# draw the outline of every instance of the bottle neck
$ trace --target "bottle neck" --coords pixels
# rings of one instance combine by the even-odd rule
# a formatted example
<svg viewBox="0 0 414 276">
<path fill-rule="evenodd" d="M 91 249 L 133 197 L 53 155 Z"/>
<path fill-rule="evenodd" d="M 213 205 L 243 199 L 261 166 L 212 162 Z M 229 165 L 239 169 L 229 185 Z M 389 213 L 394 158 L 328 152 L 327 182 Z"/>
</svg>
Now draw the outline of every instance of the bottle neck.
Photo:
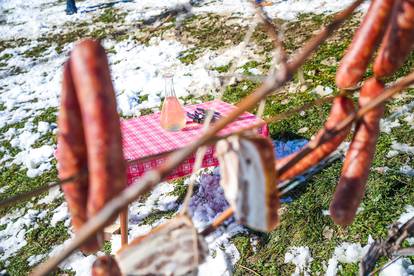
<svg viewBox="0 0 414 276">
<path fill-rule="evenodd" d="M 176 97 L 174 88 L 173 77 L 171 76 L 167 76 L 169 77 L 165 77 L 165 89 L 164 96 L 167 97 Z"/>
</svg>

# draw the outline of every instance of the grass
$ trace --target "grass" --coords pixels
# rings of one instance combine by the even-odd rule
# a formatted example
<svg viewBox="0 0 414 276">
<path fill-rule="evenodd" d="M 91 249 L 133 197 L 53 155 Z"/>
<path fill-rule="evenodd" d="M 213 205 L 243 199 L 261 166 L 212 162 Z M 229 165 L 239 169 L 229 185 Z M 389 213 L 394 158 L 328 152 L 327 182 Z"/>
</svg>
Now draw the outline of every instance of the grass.
<svg viewBox="0 0 414 276">
<path fill-rule="evenodd" d="M 263 275 L 287 275 L 294 271 L 293 265 L 283 263 L 285 253 L 291 246 L 309 246 L 314 260 L 310 268 L 313 275 L 324 271 L 323 265 L 332 255 L 334 248 L 342 242 L 357 242 L 365 244 L 369 235 L 376 239 L 386 237 L 388 227 L 401 213 L 406 205 L 414 202 L 414 182 L 411 178 L 397 172 L 402 165 L 412 163 L 412 156 L 404 154 L 391 158 L 386 157 L 393 139 L 399 142 L 414 145 L 413 129 L 400 119 L 402 126 L 392 130 L 391 134 L 380 133 L 373 167 L 389 167 L 395 170 L 384 174 L 372 171 L 367 186 L 367 191 L 363 203 L 364 210 L 357 216 L 353 224 L 345 229 L 333 224 L 330 218 L 322 214 L 322 210 L 327 210 L 341 171 L 342 163 L 337 161 L 309 180 L 306 184 L 290 194 L 295 200 L 285 206 L 279 229 L 267 234 L 254 233 L 259 239 L 258 250 L 253 250 L 249 234 L 240 234 L 231 239 L 239 251 L 241 258 L 235 268 L 235 275 L 248 275 L 246 267 Z M 338 63 L 326 64 L 326 60 L 339 61 L 349 43 L 353 32 L 358 23 L 359 15 L 348 22 L 304 64 L 303 69 L 306 82 L 302 90 L 296 75 L 293 82 L 267 99 L 264 116 L 276 115 L 319 98 L 312 90 L 319 85 L 335 88 L 335 73 Z M 23 53 L 24 57 L 40 60 L 50 49 L 62 54 L 68 44 L 87 36 L 102 39 L 112 39 L 118 42 L 129 39 L 138 43 L 148 43 L 151 38 L 168 36 L 173 32 L 175 19 L 171 18 L 155 30 L 146 25 L 132 33 L 127 33 L 114 27 L 124 22 L 126 14 L 117 9 L 105 9 L 93 19 L 93 29 L 85 21 L 66 28 L 64 32 L 44 35 L 36 39 L 37 44 Z M 177 38 L 181 42 L 191 46 L 177 57 L 183 64 L 192 64 L 207 50 L 220 50 L 239 43 L 247 28 L 239 26 L 237 17 L 220 16 L 210 14 L 193 16 L 184 20 L 181 31 L 182 35 Z M 40 227 L 27 231 L 26 238 L 28 244 L 9 260 L 8 271 L 9 275 L 24 275 L 29 271 L 27 260 L 28 256 L 48 253 L 53 246 L 61 243 L 68 238 L 67 230 L 61 221 L 54 227 L 48 224 L 51 215 L 50 211 L 47 218 L 38 222 Z M 299 135 L 308 139 L 321 128 L 329 112 L 330 104 L 307 110 L 305 115 L 297 114 L 288 119 L 269 125 L 271 137 L 275 139 L 289 139 L 299 137 L 298 130 L 307 127 L 308 131 Z M 24 169 L 15 166 L 0 168 L 0 187 L 8 186 L 0 198 L 1 200 L 57 179 L 56 168 L 36 178 L 28 178 Z M 313 32 L 330 20 L 330 16 L 302 14 L 296 22 L 275 22 L 285 26 L 285 45 L 288 53 L 294 53 Z M 254 50 L 264 58 L 250 61 L 240 66 L 247 75 L 250 68 L 257 68 L 264 72 L 270 67 L 270 53 L 273 47 L 259 24 L 253 35 Z M 259 84 L 249 80 L 242 80 L 227 87 L 222 100 L 234 104 L 251 93 Z M 31 44 L 30 39 L 0 40 L 0 70 L 6 69 L 12 74 L 22 74 L 24 69 L 6 66 L 12 56 L 1 52 L 8 49 Z M 171 218 L 177 210 L 155 212 L 142 220 L 141 224 L 153 224 L 163 218 Z M 40 121 L 56 122 L 56 108 L 49 108 L 32 120 L 35 125 Z M 393 101 L 387 105 L 386 116 L 392 113 L 393 108 L 412 101 L 414 94 L 413 90 L 409 90 L 405 98 Z M 183 201 L 187 188 L 182 179 L 174 182 L 175 188 L 170 194 L 178 197 L 178 202 Z M 212 100 L 215 96 L 211 93 L 199 97 L 189 96 L 182 99 L 187 103 Z M 56 136 L 49 133 L 40 138 L 34 146 L 56 143 Z M 389 80 L 394 80 L 410 71 L 414 61 L 414 55 L 409 60 L 399 72 Z M 354 275 L 357 271 L 357 264 L 343 264 L 342 275 Z M 19 151 L 12 147 L 9 140 L 0 143 L 13 156 Z M 62 198 L 46 206 L 35 206 L 34 208 L 54 209 L 62 203 Z M 1 217 L 16 208 L 24 208 L 25 202 L 13 207 L 0 210 Z M 231 63 L 212 69 L 220 73 L 228 73 Z M 1 134 L 12 127 L 21 128 L 27 122 L 20 122 L 0 129 Z M 110 243 L 106 242 L 103 250 L 108 254 L 111 250 Z M 141 110 L 141 114 L 151 114 L 152 109 Z M 332 237 L 326 238 L 325 232 L 332 232 Z M 0 271 L 6 265 L 0 262 Z M 69 271 L 57 271 L 63 273 L 74 274 Z M 373 72 L 368 70 L 366 78 Z M 141 101 L 148 100 L 142 96 Z"/>
</svg>

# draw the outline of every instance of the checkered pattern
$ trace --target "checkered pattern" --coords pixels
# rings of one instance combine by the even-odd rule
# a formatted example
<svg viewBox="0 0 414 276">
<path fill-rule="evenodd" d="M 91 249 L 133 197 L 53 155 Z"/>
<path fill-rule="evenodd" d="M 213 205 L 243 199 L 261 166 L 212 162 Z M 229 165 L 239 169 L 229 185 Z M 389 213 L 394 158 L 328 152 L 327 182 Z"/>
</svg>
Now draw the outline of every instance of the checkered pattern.
<svg viewBox="0 0 414 276">
<path fill-rule="evenodd" d="M 121 128 L 123 139 L 123 144 L 124 156 L 128 163 L 128 185 L 133 182 L 145 172 L 158 167 L 165 162 L 166 157 L 155 157 L 158 155 L 184 147 L 195 140 L 202 135 L 202 124 L 193 123 L 188 117 L 186 127 L 180 131 L 176 132 L 169 132 L 163 129 L 160 125 L 160 113 L 153 114 L 132 119 L 121 121 Z M 250 113 L 246 112 L 239 117 L 239 119 L 225 127 L 218 135 L 226 135 L 253 124 L 261 121 L 261 119 Z M 221 101 L 213 101 L 185 107 L 186 112 L 193 112 L 197 107 L 201 107 L 205 109 L 213 109 L 219 112 L 224 116 L 236 107 Z M 173 171 L 168 178 L 172 179 L 184 176 L 190 174 L 195 160 L 195 155 L 193 154 Z M 214 155 L 214 146 L 210 146 L 203 160 L 202 167 L 217 166 L 218 162 Z M 258 133 L 268 137 L 268 129 L 266 125 L 258 129 Z M 147 157 L 155 156 L 153 159 Z M 145 158 L 145 161 L 139 160 Z"/>
</svg>

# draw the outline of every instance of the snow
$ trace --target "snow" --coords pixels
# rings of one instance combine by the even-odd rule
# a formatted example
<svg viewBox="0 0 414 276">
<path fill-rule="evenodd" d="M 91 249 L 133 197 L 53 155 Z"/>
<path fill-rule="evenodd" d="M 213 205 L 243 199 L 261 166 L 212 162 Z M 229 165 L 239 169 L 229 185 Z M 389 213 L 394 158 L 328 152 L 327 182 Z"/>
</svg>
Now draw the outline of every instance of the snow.
<svg viewBox="0 0 414 276">
<path fill-rule="evenodd" d="M 62 196 L 64 194 L 60 191 L 59 187 L 55 187 L 50 189 L 49 188 L 48 195 L 38 201 L 38 204 L 49 204 L 55 200 L 56 199 Z"/>
<path fill-rule="evenodd" d="M 36 221 L 36 215 L 40 212 L 36 210 L 31 210 L 27 211 L 23 208 L 14 211 L 6 215 L 0 219 L 0 226 L 6 225 L 4 229 L 0 231 L 0 260 L 2 261 L 6 260 L 11 256 L 12 256 L 16 253 L 23 247 L 27 244 L 25 237 L 26 233 L 29 228 L 33 227 Z"/>
<path fill-rule="evenodd" d="M 391 145 L 391 149 L 392 149 L 400 153 L 404 153 L 412 155 L 414 154 L 414 146 L 408 145 L 409 144 L 399 143 L 394 140 L 393 140 Z"/>
<path fill-rule="evenodd" d="M 405 258 L 401 258 L 394 262 L 383 270 L 384 271 L 381 271 L 379 275 L 382 276 L 406 276 L 413 275 L 414 273 L 414 266 L 411 261 L 410 259 Z"/>
<path fill-rule="evenodd" d="M 407 222 L 407 221 L 413 217 L 414 217 L 414 207 L 412 205 L 408 205 L 406 206 L 405 207 L 405 212 L 404 212 L 401 214 L 399 220 L 398 218 L 398 223 L 403 224 Z"/>
<path fill-rule="evenodd" d="M 310 275 L 310 265 L 313 260 L 310 251 L 308 247 L 293 247 L 288 249 L 288 250 L 285 254 L 284 262 L 287 263 L 291 263 L 296 266 L 295 267 L 295 272 L 291 275 Z"/>
<path fill-rule="evenodd" d="M 22 151 L 17 154 L 15 158 L 15 163 L 22 164 L 27 170 L 27 176 L 32 178 L 38 176 L 44 172 L 49 171 L 52 167 L 50 161 L 52 160 L 54 151 L 55 151 L 54 147 L 48 145 L 44 145 L 38 148 L 31 148 L 27 151 Z"/>
<path fill-rule="evenodd" d="M 380 123 L 380 127 L 381 131 L 385 133 L 390 134 L 392 129 L 394 128 L 401 127 L 401 123 L 399 122 L 399 118 L 403 116 L 407 116 L 402 119 L 405 121 L 410 125 L 412 125 L 413 114 L 411 113 L 412 109 L 414 109 L 414 101 L 410 102 L 410 103 L 400 106 L 394 110 L 392 114 L 387 118 L 383 119 L 381 119 Z"/>
<path fill-rule="evenodd" d="M 30 256 L 27 260 L 29 266 L 33 266 L 37 264 L 44 259 L 47 255 L 48 254 L 42 254 L 38 255 L 34 255 Z"/>
<path fill-rule="evenodd" d="M 194 223 L 197 228 L 203 228 L 212 221 L 222 212 L 229 207 L 229 205 L 226 200 L 224 196 L 224 192 L 219 182 L 220 178 L 219 171 L 215 169 L 212 174 L 203 174 L 200 178 L 198 191 L 192 197 L 190 202 L 189 209 L 191 215 Z"/>
<path fill-rule="evenodd" d="M 313 93 L 315 93 L 322 97 L 327 96 L 331 94 L 332 94 L 333 90 L 331 87 L 325 87 L 321 85 L 318 85 L 313 91 Z"/>
<path fill-rule="evenodd" d="M 340 268 L 339 263 L 356 263 L 360 261 L 362 257 L 366 254 L 370 246 L 374 241 L 369 235 L 367 245 L 363 246 L 358 243 L 353 243 L 345 242 L 336 247 L 332 256 L 328 262 L 328 266 L 325 272 L 325 276 L 333 276 L 337 275 Z"/>
<path fill-rule="evenodd" d="M 400 172 L 409 176 L 413 177 L 414 175 L 414 168 L 411 167 L 407 165 L 402 165 L 404 166 L 400 167 Z"/>
<path fill-rule="evenodd" d="M 53 211 L 54 213 L 51 219 L 50 223 L 52 226 L 56 226 L 57 223 L 61 221 L 63 221 L 69 219 L 69 214 L 68 209 L 67 202 L 65 202 L 63 203 Z"/>
</svg>

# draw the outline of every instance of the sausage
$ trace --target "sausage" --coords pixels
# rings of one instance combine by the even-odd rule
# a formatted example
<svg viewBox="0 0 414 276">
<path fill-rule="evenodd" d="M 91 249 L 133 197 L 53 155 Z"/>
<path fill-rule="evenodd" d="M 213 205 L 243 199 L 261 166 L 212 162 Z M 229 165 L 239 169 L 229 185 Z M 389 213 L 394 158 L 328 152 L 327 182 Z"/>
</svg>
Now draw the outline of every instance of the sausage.
<svg viewBox="0 0 414 276">
<path fill-rule="evenodd" d="M 92 217 L 102 209 L 106 203 L 122 191 L 126 186 L 126 165 L 123 156 L 119 117 L 117 113 L 115 95 L 111 80 L 107 58 L 104 48 L 97 41 L 90 39 L 85 39 L 78 43 L 72 52 L 70 59 L 72 76 L 79 102 L 87 149 L 87 153 L 89 177 L 89 186 L 87 206 L 87 212 L 88 218 Z"/>
<path fill-rule="evenodd" d="M 407 58 L 409 54 L 413 49 L 414 45 L 414 0 L 398 0 L 393 10 L 390 24 L 385 35 L 377 57 L 374 63 L 374 75 L 378 78 L 386 77 L 391 75 L 400 68 Z"/>
<path fill-rule="evenodd" d="M 376 142 L 380 131 L 379 123 L 384 111 L 383 105 L 373 109 L 365 114 L 357 123 L 355 132 L 351 143 L 345 158 L 340 179 L 333 197 L 330 207 L 330 213 L 332 218 L 335 223 L 344 226 L 351 224 L 356 214 L 357 209 L 365 193 L 365 185 L 368 179 L 369 171 L 375 151 Z M 383 91 L 384 87 L 383 83 L 373 78 L 366 81 L 361 91 L 359 101 L 359 107 L 364 106 L 379 95 Z"/>
<path fill-rule="evenodd" d="M 59 150 L 57 151 L 58 169 L 59 178 L 64 179 L 74 175 L 78 175 L 82 172 L 86 171 L 87 165 L 87 160 L 86 147 L 83 130 L 81 126 L 81 115 L 70 71 L 70 63 L 65 63 L 63 73 L 62 90 L 58 123 L 59 130 L 58 135 L 58 146 Z M 73 228 L 76 232 L 87 221 L 87 206 L 88 180 L 88 176 L 83 176 L 73 181 L 62 186 L 63 191 L 71 214 Z M 85 252 L 93 252 L 99 248 L 96 238 L 93 237 L 80 249 Z"/>
<path fill-rule="evenodd" d="M 349 133 L 351 126 L 349 126 L 329 141 L 320 145 L 290 168 L 286 172 L 280 173 L 279 178 L 280 182 L 290 179 L 301 174 L 328 156 L 339 146 Z M 332 107 L 328 118 L 323 129 L 319 131 L 315 139 L 319 140 L 325 134 L 327 130 L 334 128 L 337 124 L 346 118 L 350 114 L 354 113 L 354 106 L 352 100 L 343 96 L 339 96 L 334 99 Z M 281 159 L 276 161 L 276 167 L 277 171 L 297 155 L 299 153 L 294 153 Z"/>
<path fill-rule="evenodd" d="M 94 276 L 120 276 L 122 275 L 119 267 L 116 261 L 112 256 L 106 255 L 105 256 L 101 256 L 97 258 L 94 262 L 92 266 L 92 271 L 91 275 Z"/>
<path fill-rule="evenodd" d="M 353 87 L 361 80 L 371 58 L 378 45 L 379 42 L 382 37 L 391 14 L 394 0 L 373 0 L 360 26 L 357 30 L 350 45 L 340 63 L 336 76 L 336 83 L 338 87 L 344 89 Z"/>
</svg>

